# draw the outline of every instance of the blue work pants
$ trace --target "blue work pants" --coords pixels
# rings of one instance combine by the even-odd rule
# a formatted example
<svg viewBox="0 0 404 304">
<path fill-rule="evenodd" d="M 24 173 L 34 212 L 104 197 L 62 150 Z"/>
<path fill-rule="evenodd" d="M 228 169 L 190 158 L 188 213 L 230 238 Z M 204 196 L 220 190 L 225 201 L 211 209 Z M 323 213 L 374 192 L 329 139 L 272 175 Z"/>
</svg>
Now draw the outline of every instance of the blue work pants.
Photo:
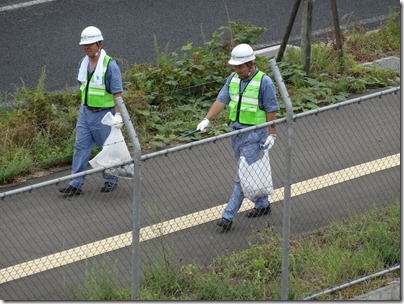
<svg viewBox="0 0 404 304">
<path fill-rule="evenodd" d="M 100 150 L 101 150 L 104 143 L 111 131 L 111 127 L 101 123 L 102 118 L 110 111 L 114 116 L 115 112 L 115 109 L 108 109 L 96 112 L 93 112 L 87 107 L 83 105 L 80 108 L 78 119 L 76 126 L 76 134 L 73 157 L 72 168 L 72 174 L 78 173 L 87 170 L 92 150 L 96 144 Z M 86 178 L 83 176 L 71 180 L 69 184 L 74 187 L 81 189 Z M 117 183 L 119 178 L 103 173 L 103 177 L 105 182 Z"/>
<path fill-rule="evenodd" d="M 227 205 L 222 213 L 222 217 L 232 221 L 240 208 L 244 198 L 244 195 L 242 190 L 238 173 L 238 169 L 240 162 L 240 157 L 244 156 L 249 165 L 259 159 L 261 148 L 268 135 L 268 128 L 261 128 L 253 131 L 247 132 L 232 136 L 231 138 L 233 151 L 238 163 L 237 166 L 236 174 L 233 191 Z M 253 200 L 256 208 L 266 208 L 269 204 L 267 195 L 263 197 L 258 197 Z"/>
</svg>

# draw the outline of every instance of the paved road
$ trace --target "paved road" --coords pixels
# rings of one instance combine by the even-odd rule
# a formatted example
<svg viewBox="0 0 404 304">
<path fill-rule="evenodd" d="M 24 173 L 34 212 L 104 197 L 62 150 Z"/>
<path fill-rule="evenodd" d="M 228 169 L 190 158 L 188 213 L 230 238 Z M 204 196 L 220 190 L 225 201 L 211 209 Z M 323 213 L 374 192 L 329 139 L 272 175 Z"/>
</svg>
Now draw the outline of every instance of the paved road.
<svg viewBox="0 0 404 304">
<path fill-rule="evenodd" d="M 268 28 L 267 32 L 262 37 L 261 45 L 273 45 L 281 42 L 294 0 L 274 0 L 269 1 L 257 0 L 246 1 L 238 0 L 207 1 L 187 0 L 145 1 L 133 0 L 121 0 L 117 1 L 97 0 L 84 1 L 78 0 L 45 0 L 50 2 L 23 7 L 16 7 L 11 5 L 27 3 L 21 0 L 3 0 L 0 5 L 0 27 L 2 31 L 0 38 L 0 91 L 14 92 L 15 86 L 20 87 L 23 81 L 29 87 L 36 87 L 42 67 L 46 67 L 47 78 L 44 89 L 51 91 L 59 90 L 76 85 L 76 67 L 83 54 L 78 44 L 81 30 L 89 25 L 95 25 L 101 28 L 105 39 L 105 49 L 112 55 L 121 60 L 124 67 L 132 64 L 155 60 L 153 41 L 155 35 L 162 52 L 166 47 L 170 51 L 179 51 L 180 47 L 189 42 L 199 45 L 203 43 L 201 28 L 209 40 L 211 33 L 226 25 L 228 20 L 239 20 Z M 357 22 L 362 22 L 370 26 L 375 26 L 386 17 L 389 6 L 397 5 L 397 0 L 383 0 L 379 1 L 367 0 L 356 1 L 346 0 L 338 0 L 338 7 L 341 26 L 350 26 Z M 315 1 L 314 6 L 313 31 L 322 31 L 333 26 L 329 1 Z M 300 33 L 300 13 L 291 34 L 294 38 Z M 43 0 L 29 1 L 39 3 Z"/>
<path fill-rule="evenodd" d="M 268 6 L 261 10 L 243 8 L 244 2 L 205 2 L 183 1 L 157 2 L 143 1 L 134 6 L 132 1 L 115 1 L 112 9 L 110 1 L 97 1 L 97 12 L 91 9 L 95 1 L 63 1 L 57 0 L 52 2 L 15 10 L 0 11 L 0 25 L 5 30 L 0 37 L 0 49 L 4 55 L 0 60 L 4 69 L 0 70 L 1 90 L 9 90 L 10 84 L 19 82 L 21 76 L 29 86 L 36 83 L 41 66 L 46 65 L 48 73 L 47 89 L 54 90 L 73 84 L 75 73 L 75 65 L 82 54 L 77 45 L 77 34 L 91 20 L 100 24 L 106 24 L 105 37 L 111 37 L 105 48 L 126 62 L 141 62 L 154 59 L 152 33 L 156 33 L 159 43 L 164 46 L 170 41 L 170 48 L 175 50 L 186 42 L 200 40 L 200 23 L 208 34 L 226 22 L 228 13 L 233 19 L 244 18 L 259 21 L 254 24 L 271 28 L 264 39 L 268 43 L 281 39 L 282 31 L 276 29 L 286 22 L 285 16 L 290 9 L 292 0 L 286 4 L 269 1 L 250 3 Z M 131 183 L 122 183 L 119 191 L 109 197 L 91 192 L 79 198 L 64 200 L 52 194 L 57 191 L 54 186 L 20 196 L 15 200 L 7 199 L 1 203 L 3 220 L 0 224 L 2 247 L 12 249 L 5 256 L 3 252 L 0 261 L 1 268 L 7 267 L 59 251 L 130 231 L 131 227 Z M 302 195 L 295 199 L 296 206 L 305 206 L 295 210 L 292 215 L 293 231 L 303 232 L 326 224 L 330 218 L 328 213 L 333 210 L 340 216 L 347 216 L 353 207 L 365 208 L 385 193 L 399 193 L 399 168 L 394 168 L 361 178 L 359 184 L 363 193 L 357 194 L 358 182 L 352 181 L 317 191 Z M 192 180 L 187 172 L 180 171 L 169 180 L 175 185 L 168 188 L 161 198 L 152 183 L 166 181 L 163 174 L 169 156 L 160 163 L 147 162 L 144 166 L 143 195 L 154 202 L 161 202 L 162 219 L 174 218 L 224 203 L 229 196 L 229 189 L 208 184 L 204 188 L 192 187 Z M 313 155 L 317 158 L 304 158 L 305 164 L 295 169 L 295 181 L 301 181 L 378 158 L 399 153 L 397 129 L 386 138 L 380 139 L 387 148 L 375 156 L 371 148 L 363 154 L 357 140 L 344 143 L 354 157 L 338 164 L 330 163 L 327 158 L 339 152 L 334 144 L 344 140 L 343 132 L 359 132 L 355 119 L 341 126 L 341 121 L 333 120 L 328 116 L 321 116 L 328 129 L 341 131 L 335 138 L 318 137 L 307 147 L 304 137 L 295 137 L 297 147 L 306 147 L 308 155 Z M 249 246 L 268 221 L 249 221 L 241 215 L 231 234 L 222 234 L 209 222 L 171 235 L 168 240 L 174 244 L 182 263 L 188 263 L 195 259 L 204 262 L 210 261 L 217 253 L 240 249 Z M 70 294 L 69 283 L 82 281 L 85 262 L 81 261 L 32 276 L 0 285 L 0 298 L 11 299 L 61 299 Z M 397 1 L 338 1 L 342 17 L 347 23 L 364 18 L 370 20 L 380 20 L 385 14 L 385 7 Z M 205 150 L 194 149 L 193 153 L 185 153 L 179 160 L 171 159 L 172 168 L 180 169 L 184 161 L 194 168 L 191 175 L 198 175 L 199 180 L 206 180 L 211 173 L 206 173 L 206 164 L 195 162 L 195 155 L 207 158 Z M 130 247 L 112 252 L 111 257 L 120 261 L 119 270 L 127 276 L 130 259 Z M 163 244 L 157 239 L 145 243 L 141 257 L 142 261 L 153 260 Z M 233 174 L 232 159 L 217 159 L 216 170 L 227 177 L 224 184 L 230 184 Z M 268 222 L 277 229 L 281 228 L 282 205 L 275 203 Z M 314 28 L 319 29 L 331 26 L 329 15 L 323 13 L 317 15 Z M 154 222 L 153 213 L 145 207 L 142 211 L 142 228 Z M 316 1 L 315 6 L 319 13 L 328 10 L 328 1 Z M 276 188 L 281 187 L 282 167 L 274 163 L 274 174 L 279 177 Z M 377 106 L 360 114 L 369 117 L 386 109 Z M 222 153 L 225 145 L 210 152 L 209 159 Z M 310 130 L 310 123 L 298 122 L 298 130 Z M 189 193 L 175 183 L 188 180 Z M 98 186 L 101 181 L 95 178 L 88 183 L 89 188 Z M 394 120 L 377 127 L 389 129 Z M 399 103 L 390 109 L 394 114 L 399 112 Z M 194 204 L 188 204 L 189 197 L 200 199 Z M 47 178 L 60 177 L 69 173 L 65 171 Z M 5 1 L 0 5 L 10 5 L 20 1 Z M 230 164 L 227 168 L 218 167 L 220 163 Z M 374 132 L 363 124 L 364 132 Z M 278 153 L 282 156 L 282 145 L 278 145 Z M 109 18 L 104 17 L 111 12 L 115 13 Z M 384 192 L 380 193 L 380 180 Z M 374 122 L 380 118 L 372 116 Z M 337 210 L 334 206 L 344 206 Z M 226 3 L 228 12 L 223 8 Z M 328 147 L 323 142 L 331 143 Z"/>
<path fill-rule="evenodd" d="M 399 125 L 400 94 L 398 94 L 331 111 L 307 118 L 297 119 L 294 125 L 293 184 L 300 184 L 298 191 L 304 191 L 292 198 L 291 233 L 305 233 L 322 227 L 332 221 L 372 207 L 385 204 L 400 193 L 400 168 L 398 164 L 388 169 L 372 171 L 375 166 L 385 166 L 383 159 L 400 153 L 400 129 Z M 51 266 L 50 270 L 0 284 L 0 299 L 63 299 L 71 295 L 70 285 L 82 282 L 85 269 L 92 265 L 93 259 L 73 263 L 63 267 L 52 268 L 59 263 L 54 254 L 64 250 L 63 259 L 67 260 L 84 253 L 107 249 L 106 244 L 94 245 L 96 241 L 128 233 L 131 229 L 132 186 L 130 182 L 122 181 L 117 191 L 107 195 L 97 192 L 102 180 L 99 174 L 87 177 L 85 194 L 79 197 L 65 199 L 56 193 L 57 186 L 51 185 L 22 194 L 7 197 L 0 203 L 0 239 L 2 240 L 0 270 L 19 264 L 25 275 L 28 270 L 45 267 L 40 263 L 27 266 L 21 263 L 47 256 L 45 264 Z M 241 211 L 230 232 L 224 233 L 214 224 L 230 194 L 234 168 L 228 141 L 222 140 L 209 145 L 199 146 L 145 161 L 142 165 L 142 187 L 141 228 L 145 229 L 154 224 L 206 210 L 206 222 L 197 223 L 201 215 L 189 217 L 171 224 L 172 229 L 185 223 L 189 228 L 141 243 L 140 258 L 142 265 L 149 265 L 162 258 L 161 253 L 173 254 L 173 262 L 184 264 L 195 262 L 208 264 L 215 256 L 249 247 L 259 241 L 260 233 L 282 230 L 282 203 L 273 198 L 273 211 L 269 217 L 248 220 Z M 282 188 L 285 125 L 278 125 L 279 140 L 271 152 L 275 189 Z M 118 247 L 114 242 L 115 251 L 109 251 L 109 255 L 124 278 L 130 278 L 130 247 Z M 66 176 L 68 172 L 64 171 L 29 183 L 33 183 Z M 92 243 L 86 250 L 73 252 L 68 250 Z M 363 170 L 366 175 L 350 180 L 351 175 Z M 313 188 L 317 176 L 322 187 Z M 156 227 L 148 233 L 159 233 L 160 229 Z M 357 168 L 347 175 L 346 168 Z M 354 166 L 370 164 L 359 169 Z M 335 172 L 343 172 L 338 175 L 329 175 Z"/>
</svg>

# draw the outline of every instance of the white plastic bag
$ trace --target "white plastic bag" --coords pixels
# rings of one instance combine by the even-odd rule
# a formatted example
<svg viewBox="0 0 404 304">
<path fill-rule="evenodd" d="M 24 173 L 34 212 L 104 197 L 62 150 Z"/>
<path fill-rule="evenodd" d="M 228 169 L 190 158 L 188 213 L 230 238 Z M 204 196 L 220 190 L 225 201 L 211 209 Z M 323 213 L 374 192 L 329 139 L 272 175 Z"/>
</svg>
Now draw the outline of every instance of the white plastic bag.
<svg viewBox="0 0 404 304">
<path fill-rule="evenodd" d="M 102 150 L 91 160 L 89 162 L 92 167 L 95 168 L 110 166 L 123 162 L 128 161 L 132 159 L 123 136 L 121 129 L 113 126 L 115 123 L 114 117 L 111 112 L 108 112 L 103 118 L 101 122 L 104 124 L 111 126 L 111 131 L 105 142 L 104 142 Z M 129 164 L 108 169 L 104 172 L 118 177 L 129 178 L 133 178 L 134 166 L 133 164 Z"/>
<path fill-rule="evenodd" d="M 264 154 L 263 157 L 250 165 L 246 162 L 245 157 L 240 157 L 239 172 L 240 183 L 245 197 L 251 200 L 255 198 L 274 194 L 271 170 L 268 150 L 264 150 Z"/>
</svg>

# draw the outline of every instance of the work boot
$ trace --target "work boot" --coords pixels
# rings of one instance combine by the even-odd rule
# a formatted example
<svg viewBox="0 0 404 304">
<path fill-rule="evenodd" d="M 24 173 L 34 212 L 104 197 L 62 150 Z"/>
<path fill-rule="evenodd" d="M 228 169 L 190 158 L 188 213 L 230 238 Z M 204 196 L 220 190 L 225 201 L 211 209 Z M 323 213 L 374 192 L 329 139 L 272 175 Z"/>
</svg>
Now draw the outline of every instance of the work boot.
<svg viewBox="0 0 404 304">
<path fill-rule="evenodd" d="M 101 188 L 100 192 L 101 192 L 105 193 L 114 191 L 117 187 L 118 186 L 117 183 L 107 182 L 105 182 L 103 187 Z"/>
<path fill-rule="evenodd" d="M 222 227 L 224 231 L 230 230 L 231 227 L 233 222 L 232 221 L 225 218 L 221 218 L 223 219 L 220 219 L 217 223 L 218 226 Z"/>
<path fill-rule="evenodd" d="M 66 196 L 71 197 L 69 196 L 80 195 L 82 192 L 82 190 L 78 188 L 74 187 L 70 185 L 67 186 L 58 190 Z"/>
<path fill-rule="evenodd" d="M 246 215 L 247 218 L 252 218 L 257 217 L 271 213 L 271 208 L 269 204 L 267 207 L 263 208 L 255 208 L 248 212 Z"/>
</svg>

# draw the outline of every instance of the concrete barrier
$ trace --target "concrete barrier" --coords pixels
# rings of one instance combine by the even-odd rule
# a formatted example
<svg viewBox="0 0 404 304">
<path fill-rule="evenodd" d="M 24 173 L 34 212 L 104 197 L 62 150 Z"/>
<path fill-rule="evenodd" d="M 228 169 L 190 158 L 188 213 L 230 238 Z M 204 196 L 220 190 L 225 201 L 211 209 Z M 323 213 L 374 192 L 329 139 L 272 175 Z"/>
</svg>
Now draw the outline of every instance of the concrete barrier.
<svg viewBox="0 0 404 304">
<path fill-rule="evenodd" d="M 351 299 L 352 300 L 363 300 L 380 301 L 384 301 L 401 300 L 401 288 L 400 281 L 394 281 L 389 285 L 378 289 L 373 291 L 366 294 L 361 295 Z"/>
</svg>

